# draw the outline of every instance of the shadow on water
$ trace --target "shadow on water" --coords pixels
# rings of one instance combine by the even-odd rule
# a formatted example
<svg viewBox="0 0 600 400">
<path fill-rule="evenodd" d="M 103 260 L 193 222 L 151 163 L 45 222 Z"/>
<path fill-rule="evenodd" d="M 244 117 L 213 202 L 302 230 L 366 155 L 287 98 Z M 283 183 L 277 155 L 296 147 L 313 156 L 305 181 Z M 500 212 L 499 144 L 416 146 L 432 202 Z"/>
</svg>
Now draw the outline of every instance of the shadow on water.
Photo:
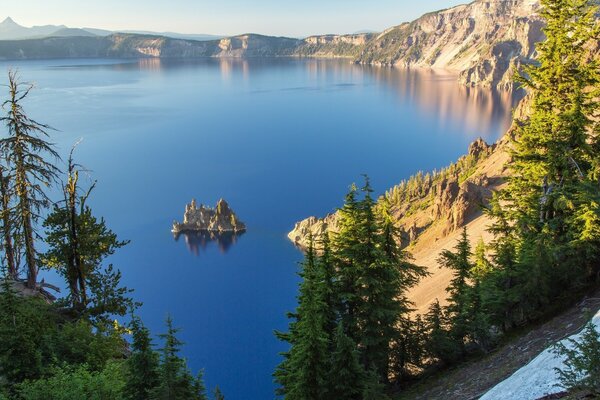
<svg viewBox="0 0 600 400">
<path fill-rule="evenodd" d="M 189 251 L 196 256 L 199 256 L 201 252 L 206 252 L 209 247 L 214 243 L 216 244 L 222 254 L 226 254 L 234 243 L 235 245 L 244 232 L 235 233 L 231 232 L 220 233 L 212 232 L 183 232 L 174 236 L 175 240 L 179 241 L 182 236 Z"/>
</svg>

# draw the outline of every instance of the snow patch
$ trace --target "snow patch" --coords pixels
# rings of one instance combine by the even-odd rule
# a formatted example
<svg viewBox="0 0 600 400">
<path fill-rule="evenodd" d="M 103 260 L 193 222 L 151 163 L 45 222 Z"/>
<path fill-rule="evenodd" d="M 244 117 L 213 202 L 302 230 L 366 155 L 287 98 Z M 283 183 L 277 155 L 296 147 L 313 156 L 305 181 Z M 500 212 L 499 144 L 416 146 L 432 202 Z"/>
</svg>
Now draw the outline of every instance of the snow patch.
<svg viewBox="0 0 600 400">
<path fill-rule="evenodd" d="M 520 400 L 537 400 L 547 395 L 561 392 L 565 390 L 558 386 L 559 380 L 554 368 L 564 369 L 564 357 L 554 353 L 552 347 L 545 350 L 528 364 L 517 371 L 511 376 L 497 385 L 480 398 L 480 400 L 505 400 L 509 399 Z M 597 330 L 600 331 L 600 310 L 592 320 Z M 579 342 L 581 341 L 582 333 L 570 336 L 569 338 Z M 561 342 L 568 348 L 573 347 L 567 338 Z"/>
</svg>

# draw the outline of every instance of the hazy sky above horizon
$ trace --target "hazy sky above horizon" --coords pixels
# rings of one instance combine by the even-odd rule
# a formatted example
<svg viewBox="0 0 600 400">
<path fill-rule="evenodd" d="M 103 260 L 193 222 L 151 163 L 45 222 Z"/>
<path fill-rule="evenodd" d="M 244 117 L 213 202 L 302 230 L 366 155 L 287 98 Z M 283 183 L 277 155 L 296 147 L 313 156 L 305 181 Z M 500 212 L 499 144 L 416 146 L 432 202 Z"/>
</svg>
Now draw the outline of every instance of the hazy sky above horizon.
<svg viewBox="0 0 600 400">
<path fill-rule="evenodd" d="M 379 31 L 399 23 L 412 20 L 425 13 L 464 3 L 470 0 L 422 0 L 418 1 L 396 0 L 307 0 L 300 1 L 262 0 L 247 1 L 241 0 L 104 0 L 98 1 L 66 0 L 21 0 L 12 2 L 4 1 L 0 11 L 0 21 L 9 16 L 18 23 L 25 26 L 53 24 L 57 25 L 64 24 L 70 27 L 88 27 L 112 30 L 143 30 L 232 35 L 247 32 L 300 37 L 314 34 L 337 33 L 351 33 L 363 30 L 374 30 Z"/>
</svg>

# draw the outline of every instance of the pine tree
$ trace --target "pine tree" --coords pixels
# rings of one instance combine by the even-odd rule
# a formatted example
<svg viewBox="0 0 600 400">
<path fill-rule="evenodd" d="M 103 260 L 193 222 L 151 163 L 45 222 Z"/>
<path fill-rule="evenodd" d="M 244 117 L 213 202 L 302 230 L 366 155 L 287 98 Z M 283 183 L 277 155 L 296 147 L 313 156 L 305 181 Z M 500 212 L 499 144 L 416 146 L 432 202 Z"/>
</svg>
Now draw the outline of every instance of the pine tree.
<svg viewBox="0 0 600 400">
<path fill-rule="evenodd" d="M 366 270 L 372 273 L 371 290 L 367 295 L 371 301 L 366 303 L 370 306 L 365 311 L 369 314 L 364 324 L 374 326 L 375 329 L 366 328 L 366 331 L 372 330 L 372 339 L 377 345 L 370 349 L 366 347 L 364 352 L 372 352 L 378 354 L 378 360 L 373 365 L 379 373 L 382 382 L 387 383 L 391 358 L 391 347 L 396 343 L 394 357 L 397 363 L 395 374 L 400 377 L 405 371 L 409 360 L 414 360 L 412 349 L 398 344 L 414 343 L 412 324 L 410 320 L 410 314 L 413 310 L 414 305 L 407 297 L 408 290 L 416 285 L 422 277 L 427 275 L 426 270 L 411 263 L 409 254 L 400 248 L 400 234 L 391 211 L 391 203 L 384 197 L 379 202 L 376 208 L 376 227 L 378 256 L 377 263 Z M 398 353 L 404 348 L 405 354 Z"/>
<path fill-rule="evenodd" d="M 7 136 L 0 140 L 0 149 L 6 157 L 6 162 L 14 168 L 14 189 L 17 203 L 15 213 L 16 224 L 23 238 L 25 250 L 25 258 L 28 270 L 27 279 L 27 286 L 35 289 L 39 267 L 35 243 L 37 233 L 35 225 L 40 217 L 40 211 L 48 205 L 49 201 L 45 191 L 56 179 L 58 171 L 55 165 L 46 158 L 59 159 L 59 155 L 47 140 L 49 127 L 29 118 L 25 113 L 22 104 L 32 89 L 32 85 L 25 85 L 19 82 L 16 72 L 10 71 L 8 77 L 9 99 L 3 103 L 3 107 L 6 111 L 6 116 L 0 119 L 7 126 Z"/>
<path fill-rule="evenodd" d="M 535 317 L 538 311 L 552 304 L 552 300 L 569 290 L 578 290 L 587 284 L 589 276 L 598 271 L 598 250 L 600 243 L 600 193 L 598 185 L 600 160 L 597 118 L 600 84 L 598 64 L 590 55 L 589 44 L 596 41 L 600 33 L 595 2 L 588 0 L 542 0 L 541 16 L 546 19 L 546 41 L 537 45 L 537 62 L 525 68 L 518 81 L 531 92 L 530 114 L 526 119 L 518 122 L 513 143 L 511 170 L 507 188 L 501 191 L 493 204 L 492 215 L 497 219 L 491 231 L 501 233 L 493 245 L 499 274 L 494 274 L 498 286 L 495 292 L 495 319 L 503 315 L 502 325 L 506 328 Z"/>
<path fill-rule="evenodd" d="M 86 192 L 81 195 L 79 185 L 79 170 L 73 159 L 73 150 L 68 160 L 67 183 L 63 186 L 64 200 L 55 204 L 53 210 L 47 217 L 43 224 L 46 229 L 46 239 L 49 249 L 42 257 L 45 265 L 56 270 L 64 277 L 69 289 L 69 302 L 74 310 L 81 315 L 85 314 L 93 319 L 106 319 L 111 315 L 123 315 L 135 304 L 128 295 L 132 291 L 120 286 L 121 274 L 110 265 L 104 268 L 101 266 L 104 259 L 129 242 L 119 241 L 115 233 L 110 230 L 103 219 L 98 220 L 93 214 L 91 209 L 86 203 L 95 186 L 95 182 Z"/>
<path fill-rule="evenodd" d="M 214 390 L 214 400 L 225 400 L 225 398 L 220 389 L 219 386 L 216 386 Z"/>
<path fill-rule="evenodd" d="M 332 251 L 338 277 L 337 284 L 337 291 L 340 308 L 338 312 L 348 335 L 355 340 L 359 337 L 358 328 L 359 324 L 357 312 L 360 300 L 358 279 L 360 274 L 361 265 L 360 264 L 364 246 L 360 235 L 362 231 L 359 226 L 360 216 L 360 205 L 358 199 L 358 188 L 353 184 L 346 196 L 344 204 L 338 211 L 338 231 L 332 236 Z"/>
<path fill-rule="evenodd" d="M 425 323 L 427 327 L 428 335 L 428 339 L 425 346 L 425 352 L 432 358 L 440 361 L 446 364 L 450 364 L 455 362 L 461 357 L 461 347 L 451 335 L 448 319 L 445 314 L 437 298 L 430 307 L 428 312 L 425 316 Z"/>
<path fill-rule="evenodd" d="M 335 343 L 335 349 L 332 355 L 331 365 L 328 376 L 329 389 L 327 398 L 339 400 L 357 400 L 361 399 L 365 386 L 366 373 L 359 361 L 359 354 L 356 344 L 345 332 L 343 325 L 342 323 L 337 328 L 334 341 Z"/>
<path fill-rule="evenodd" d="M 197 392 L 204 386 L 197 379 L 192 376 L 184 359 L 180 358 L 178 355 L 183 344 L 176 336 L 180 329 L 174 328 L 172 319 L 169 315 L 166 320 L 167 330 L 165 334 L 160 335 L 164 342 L 164 346 L 161 352 L 161 357 L 159 369 L 159 385 L 151 391 L 150 399 L 155 400 L 200 400 L 204 394 Z"/>
<path fill-rule="evenodd" d="M 559 377 L 562 387 L 568 390 L 587 390 L 592 392 L 593 394 L 600 395 L 600 332 L 592 320 L 585 327 L 581 336 L 581 340 L 568 339 L 569 343 L 568 346 L 562 343 L 557 344 L 554 349 L 555 353 L 565 357 L 565 368 L 554 368 Z"/>
<path fill-rule="evenodd" d="M 291 341 L 292 346 L 282 368 L 286 370 L 279 382 L 287 400 L 313 400 L 324 399 L 327 388 L 326 376 L 328 368 L 328 354 L 330 346 L 329 335 L 326 329 L 326 319 L 329 313 L 324 297 L 324 282 L 314 250 L 311 237 L 301 274 L 303 280 L 300 286 L 299 303 L 296 313 L 298 319 L 294 323 Z"/>
<path fill-rule="evenodd" d="M 466 337 L 469 335 L 470 322 L 469 317 L 469 295 L 472 291 L 468 281 L 473 267 L 470 261 L 472 254 L 466 227 L 463 230 L 462 235 L 453 252 L 448 249 L 442 252 L 438 261 L 442 267 L 452 270 L 453 274 L 453 278 L 446 290 L 449 294 L 448 305 L 446 308 L 446 314 L 450 319 L 452 327 L 451 333 L 459 348 L 463 351 Z"/>
<path fill-rule="evenodd" d="M 158 374 L 159 360 L 158 355 L 153 349 L 149 331 L 138 317 L 134 316 L 131 321 L 130 327 L 133 335 L 132 352 L 127 361 L 126 385 L 124 391 L 126 399 L 131 400 L 148 400 L 150 393 L 159 385 L 159 372 Z"/>
<path fill-rule="evenodd" d="M 385 384 L 381 382 L 380 374 L 376 370 L 372 369 L 367 372 L 365 378 L 365 383 L 363 391 L 361 400 L 390 400 L 390 398 L 385 392 L 386 388 Z"/>
</svg>

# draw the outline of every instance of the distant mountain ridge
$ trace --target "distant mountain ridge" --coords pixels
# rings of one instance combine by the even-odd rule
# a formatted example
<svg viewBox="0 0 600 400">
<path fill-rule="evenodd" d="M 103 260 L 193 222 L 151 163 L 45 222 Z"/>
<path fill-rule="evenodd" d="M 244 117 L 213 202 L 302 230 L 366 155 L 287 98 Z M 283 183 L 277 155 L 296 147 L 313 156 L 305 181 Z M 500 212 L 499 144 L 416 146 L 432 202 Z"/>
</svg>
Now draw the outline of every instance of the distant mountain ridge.
<svg viewBox="0 0 600 400">
<path fill-rule="evenodd" d="M 88 36 L 108 36 L 117 32 L 115 31 L 93 28 L 71 28 L 64 25 L 51 25 L 27 27 L 17 24 L 11 17 L 7 17 L 4 21 L 0 23 L 0 40 L 43 39 L 49 37 L 65 37 Z M 194 40 L 203 41 L 221 39 L 223 36 L 205 34 L 185 34 L 173 32 L 160 32 L 144 31 L 127 30 L 118 32 L 161 36 L 179 39 Z"/>
<path fill-rule="evenodd" d="M 119 33 L 89 28 L 78 30 L 55 26 L 54 34 L 23 40 L 24 30 L 36 28 L 38 32 L 48 32 L 51 26 L 23 28 L 9 18 L 0 24 L 0 59 L 15 59 L 65 57 L 277 57 L 285 56 L 337 58 L 346 58 L 360 64 L 445 69 L 457 73 L 463 85 L 511 88 L 513 71 L 519 64 L 532 62 L 535 55 L 535 43 L 543 40 L 543 20 L 538 16 L 539 0 L 476 0 L 471 3 L 427 14 L 410 23 L 404 23 L 379 33 L 362 33 L 343 35 L 321 35 L 298 39 L 250 34 L 199 41 L 204 35 L 187 35 L 168 33 L 157 34 L 151 32 Z M 21 35 L 21 40 L 3 41 L 10 34 Z"/>
</svg>

